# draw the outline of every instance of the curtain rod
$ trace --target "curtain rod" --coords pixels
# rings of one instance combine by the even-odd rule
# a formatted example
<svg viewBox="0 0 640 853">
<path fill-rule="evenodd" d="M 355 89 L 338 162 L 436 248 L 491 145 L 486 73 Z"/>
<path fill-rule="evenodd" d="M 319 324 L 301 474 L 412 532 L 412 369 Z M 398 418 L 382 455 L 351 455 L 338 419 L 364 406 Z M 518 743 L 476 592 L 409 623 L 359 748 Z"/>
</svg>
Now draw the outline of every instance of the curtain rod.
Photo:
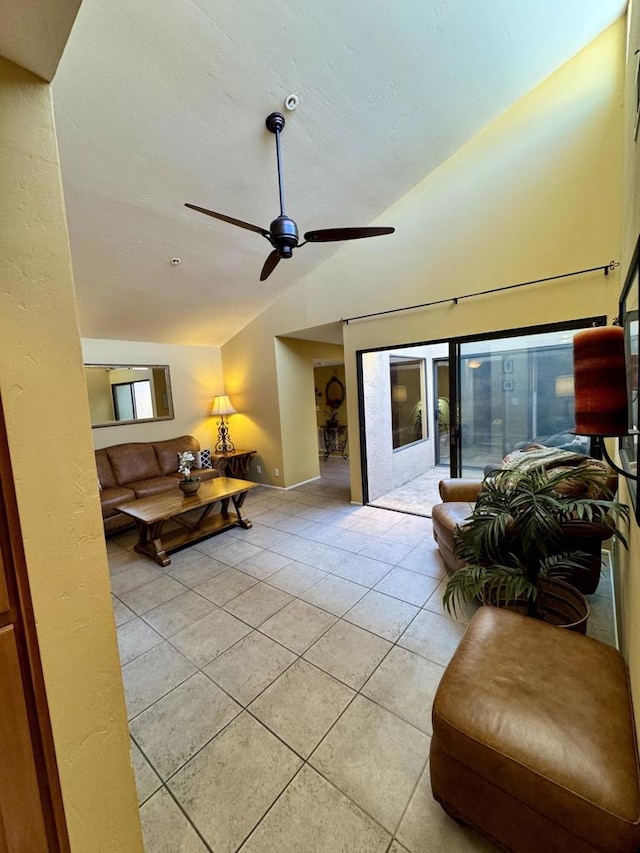
<svg viewBox="0 0 640 853">
<path fill-rule="evenodd" d="M 491 294 L 540 283 L 602 270 L 605 276 L 620 265 L 618 261 L 611 260 L 608 264 L 534 280 L 518 283 L 454 297 L 451 297 L 424 303 L 349 317 L 341 320 L 345 325 L 353 321 L 397 313 L 421 308 L 425 308 L 450 302 L 456 306 L 460 300 Z"/>
</svg>

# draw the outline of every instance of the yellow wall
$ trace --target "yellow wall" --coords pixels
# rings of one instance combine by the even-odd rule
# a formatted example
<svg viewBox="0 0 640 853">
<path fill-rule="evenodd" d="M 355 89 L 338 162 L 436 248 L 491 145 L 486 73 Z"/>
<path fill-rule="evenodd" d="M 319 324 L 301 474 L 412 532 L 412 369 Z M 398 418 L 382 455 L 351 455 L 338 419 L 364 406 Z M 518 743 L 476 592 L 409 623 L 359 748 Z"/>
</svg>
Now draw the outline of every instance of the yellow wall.
<svg viewBox="0 0 640 853">
<path fill-rule="evenodd" d="M 391 237 L 349 243 L 264 312 L 222 348 L 225 376 L 244 396 L 245 411 L 252 411 L 250 434 L 256 442 L 263 432 L 271 437 L 261 448 L 268 470 L 276 464 L 288 474 L 300 466 L 291 458 L 297 449 L 282 441 L 277 390 L 274 338 L 293 330 L 330 323 L 344 317 L 439 299 L 602 264 L 620 256 L 624 21 L 620 21 L 489 127 L 380 217 L 379 223 L 397 227 Z M 352 492 L 354 499 L 361 499 L 355 350 L 362 348 L 441 339 L 458 335 L 614 312 L 620 285 L 618 273 L 606 277 L 596 274 L 443 307 L 353 323 L 344 328 Z"/>
<path fill-rule="evenodd" d="M 84 362 L 94 364 L 169 365 L 171 388 L 175 416 L 172 420 L 97 428 L 92 430 L 94 445 L 97 449 L 119 443 L 158 440 L 190 434 L 197 438 L 203 448 L 212 447 L 216 439 L 216 423 L 208 414 L 214 395 L 225 393 L 222 364 L 220 347 L 186 346 L 129 341 L 119 341 L 83 338 L 82 343 Z M 231 400 L 235 407 L 240 408 L 232 393 Z"/>
<path fill-rule="evenodd" d="M 265 323 L 254 321 L 246 329 L 247 333 L 236 336 L 222 348 L 223 364 L 226 388 L 239 414 L 233 416 L 230 428 L 236 448 L 256 449 L 258 454 L 252 462 L 251 479 L 279 487 L 287 487 L 319 477 L 319 468 L 313 366 L 313 359 L 335 360 L 343 357 L 343 349 L 340 345 L 303 340 L 285 336 L 277 338 L 269 335 L 274 319 L 267 308 Z M 285 329 L 294 327 L 286 320 L 286 302 L 279 314 Z M 262 473 L 257 474 L 256 465 L 261 465 Z M 280 473 L 275 475 L 276 467 Z"/>
<path fill-rule="evenodd" d="M 2 283 L 0 322 L 0 386 L 5 412 L 15 485 L 61 785 L 72 850 L 81 853 L 133 853 L 142 849 L 133 776 L 130 764 L 128 734 L 96 480 L 57 147 L 49 84 L 0 58 L 0 152 L 2 184 L 0 195 L 0 279 Z"/>
<path fill-rule="evenodd" d="M 621 261 L 623 278 L 626 274 L 640 230 L 640 137 L 637 143 L 634 139 L 636 115 L 636 76 L 639 58 L 634 54 L 640 41 L 640 4 L 635 0 L 630 6 L 629 40 L 627 50 L 625 97 L 625 125 L 624 129 L 625 153 L 622 243 Z M 629 532 L 629 549 L 618 548 L 618 564 L 622 618 L 622 629 L 621 644 L 629 665 L 632 690 L 635 700 L 636 726 L 640 732 L 640 650 L 638 640 L 640 629 L 640 576 L 639 572 L 640 534 L 637 523 L 632 519 Z M 630 500 L 626 484 L 621 478 L 620 490 L 622 499 Z"/>
<path fill-rule="evenodd" d="M 342 346 L 284 337 L 276 340 L 275 344 L 278 384 L 278 397 L 282 437 L 284 470 L 279 478 L 272 480 L 275 484 L 289 486 L 316 478 L 320 475 L 314 372 L 313 359 L 334 359 L 342 357 Z M 268 469 L 263 472 L 270 476 L 273 472 Z"/>
</svg>

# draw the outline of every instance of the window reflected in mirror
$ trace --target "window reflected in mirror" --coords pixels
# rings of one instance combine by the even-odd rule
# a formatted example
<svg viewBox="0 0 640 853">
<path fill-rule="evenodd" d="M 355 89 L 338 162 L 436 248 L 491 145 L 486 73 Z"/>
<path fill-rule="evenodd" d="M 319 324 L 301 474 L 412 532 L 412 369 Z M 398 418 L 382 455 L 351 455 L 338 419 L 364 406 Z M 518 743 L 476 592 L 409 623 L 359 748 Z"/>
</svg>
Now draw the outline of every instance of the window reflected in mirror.
<svg viewBox="0 0 640 853">
<path fill-rule="evenodd" d="M 85 373 L 89 402 L 91 423 L 92 427 L 99 427 L 169 419 L 174 417 L 170 383 L 169 367 L 165 365 L 85 365 Z"/>
<path fill-rule="evenodd" d="M 424 403 L 424 359 L 412 359 L 396 356 L 390 356 L 391 411 L 392 425 L 392 446 L 395 450 L 422 440 L 426 437 L 426 419 L 423 419 Z"/>
</svg>

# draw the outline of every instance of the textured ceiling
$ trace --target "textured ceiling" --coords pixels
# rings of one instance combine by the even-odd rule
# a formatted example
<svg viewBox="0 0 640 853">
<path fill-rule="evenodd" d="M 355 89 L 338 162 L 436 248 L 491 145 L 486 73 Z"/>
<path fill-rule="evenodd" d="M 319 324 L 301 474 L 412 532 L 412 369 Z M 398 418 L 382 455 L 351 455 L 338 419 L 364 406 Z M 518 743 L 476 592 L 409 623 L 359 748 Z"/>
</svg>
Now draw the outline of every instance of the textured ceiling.
<svg viewBox="0 0 640 853">
<path fill-rule="evenodd" d="M 211 0 L 84 0 L 53 84 L 54 98 L 82 336 L 192 344 L 222 344 L 289 287 L 339 249 L 339 244 L 305 245 L 261 284 L 257 278 L 270 247 L 261 236 L 185 209 L 186 201 L 268 228 L 278 209 L 274 138 L 264 127 L 265 116 L 275 109 L 285 112 L 287 124 L 282 135 L 286 209 L 301 229 L 367 225 L 480 130 L 582 48 L 625 11 L 625 0 L 400 0 L 392 4 L 378 0 L 276 0 L 270 3 L 222 3 Z M 283 111 L 284 98 L 294 92 L 301 100 L 295 113 Z"/>
</svg>

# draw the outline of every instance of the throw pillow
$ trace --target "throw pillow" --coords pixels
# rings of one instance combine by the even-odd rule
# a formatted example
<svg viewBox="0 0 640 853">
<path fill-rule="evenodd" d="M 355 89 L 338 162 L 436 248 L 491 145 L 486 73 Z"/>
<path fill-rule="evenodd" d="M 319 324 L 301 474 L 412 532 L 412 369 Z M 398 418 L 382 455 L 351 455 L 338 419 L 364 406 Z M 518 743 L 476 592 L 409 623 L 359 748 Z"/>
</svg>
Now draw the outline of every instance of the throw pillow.
<svg viewBox="0 0 640 853">
<path fill-rule="evenodd" d="M 199 453 L 199 460 L 198 467 L 204 469 L 213 467 L 212 462 L 210 449 L 202 449 Z"/>
</svg>

